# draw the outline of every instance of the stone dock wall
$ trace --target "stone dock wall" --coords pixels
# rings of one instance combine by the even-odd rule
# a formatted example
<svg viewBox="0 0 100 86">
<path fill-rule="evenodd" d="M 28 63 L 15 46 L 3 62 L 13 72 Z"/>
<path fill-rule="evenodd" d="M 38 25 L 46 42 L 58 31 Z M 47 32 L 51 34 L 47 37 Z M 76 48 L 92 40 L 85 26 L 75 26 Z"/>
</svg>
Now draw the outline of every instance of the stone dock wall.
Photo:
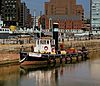
<svg viewBox="0 0 100 86">
<path fill-rule="evenodd" d="M 15 44 L 11 45 L 13 44 L 0 45 L 0 65 L 4 64 L 13 63 L 18 63 L 19 58 L 19 54 L 21 46 L 23 46 L 26 52 L 27 51 L 31 51 L 31 46 L 35 46 L 33 43 L 31 44 L 25 44 L 21 45 L 19 44 Z M 90 52 L 95 51 L 100 51 L 100 39 L 98 40 L 92 40 L 78 41 L 70 41 L 64 40 L 64 45 L 66 50 L 69 46 L 72 46 L 78 48 L 82 48 L 80 47 L 85 46 Z"/>
<path fill-rule="evenodd" d="M 68 41 L 66 40 L 64 41 L 65 49 L 71 46 L 79 49 L 83 47 L 84 46 L 90 51 L 96 51 L 100 50 L 100 39 L 98 40 L 92 40 L 78 41 Z"/>
<path fill-rule="evenodd" d="M 0 45 L 0 65 L 5 64 L 14 63 L 18 63 L 19 59 L 20 54 L 19 56 L 20 48 L 23 46 L 25 50 L 26 51 L 30 51 L 31 50 L 31 46 L 34 46 L 34 44 L 22 44 L 24 45 L 17 44 L 13 45 L 9 44 L 7 45 Z"/>
</svg>

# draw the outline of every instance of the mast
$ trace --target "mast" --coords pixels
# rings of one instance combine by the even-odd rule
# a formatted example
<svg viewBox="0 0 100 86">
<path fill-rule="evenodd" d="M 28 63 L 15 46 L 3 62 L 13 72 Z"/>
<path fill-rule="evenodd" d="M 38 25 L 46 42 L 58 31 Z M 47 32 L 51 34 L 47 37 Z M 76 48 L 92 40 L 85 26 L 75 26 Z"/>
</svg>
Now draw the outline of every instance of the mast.
<svg viewBox="0 0 100 86">
<path fill-rule="evenodd" d="M 42 15 L 42 11 L 40 11 L 40 38 L 41 38 L 42 26 L 42 18 L 41 20 Z"/>
<path fill-rule="evenodd" d="M 36 9 L 34 9 L 33 12 L 33 31 L 34 31 L 36 24 Z"/>
</svg>

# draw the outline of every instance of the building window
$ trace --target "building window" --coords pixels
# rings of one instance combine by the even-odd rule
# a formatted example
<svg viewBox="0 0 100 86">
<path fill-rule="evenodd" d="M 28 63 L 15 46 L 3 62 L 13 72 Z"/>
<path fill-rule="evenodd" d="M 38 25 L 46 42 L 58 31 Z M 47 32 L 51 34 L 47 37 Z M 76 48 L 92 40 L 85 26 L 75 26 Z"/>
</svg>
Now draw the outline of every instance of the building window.
<svg viewBox="0 0 100 86">
<path fill-rule="evenodd" d="M 7 12 L 7 10 L 4 11 Z"/>
<path fill-rule="evenodd" d="M 15 5 L 13 5 L 13 8 L 15 8 Z"/>
<path fill-rule="evenodd" d="M 96 6 L 92 6 L 92 8 L 96 8 Z"/>
<path fill-rule="evenodd" d="M 4 2 L 7 3 L 7 1 Z"/>
<path fill-rule="evenodd" d="M 5 14 L 5 17 L 7 17 L 7 14 Z"/>
</svg>

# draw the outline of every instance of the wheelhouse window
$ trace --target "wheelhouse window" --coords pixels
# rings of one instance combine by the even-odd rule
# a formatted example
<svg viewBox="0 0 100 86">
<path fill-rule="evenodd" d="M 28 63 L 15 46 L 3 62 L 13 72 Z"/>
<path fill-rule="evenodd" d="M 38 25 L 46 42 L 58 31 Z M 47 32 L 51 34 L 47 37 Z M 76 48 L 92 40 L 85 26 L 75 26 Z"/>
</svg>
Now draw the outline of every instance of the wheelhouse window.
<svg viewBox="0 0 100 86">
<path fill-rule="evenodd" d="M 51 40 L 51 45 L 55 45 L 55 40 Z"/>
<path fill-rule="evenodd" d="M 47 40 L 47 44 L 49 44 L 49 40 Z"/>
<path fill-rule="evenodd" d="M 46 44 L 46 40 L 40 40 L 40 44 Z"/>
</svg>

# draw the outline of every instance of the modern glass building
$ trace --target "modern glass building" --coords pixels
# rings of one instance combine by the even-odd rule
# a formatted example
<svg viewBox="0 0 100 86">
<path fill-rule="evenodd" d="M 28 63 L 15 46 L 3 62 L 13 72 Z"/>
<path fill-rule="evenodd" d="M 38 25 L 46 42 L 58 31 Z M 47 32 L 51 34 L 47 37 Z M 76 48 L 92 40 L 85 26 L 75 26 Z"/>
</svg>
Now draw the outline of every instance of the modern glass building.
<svg viewBox="0 0 100 86">
<path fill-rule="evenodd" d="M 91 23 L 92 31 L 100 31 L 100 0 L 90 0 L 92 1 L 91 4 L 91 10 L 92 8 L 91 13 Z"/>
</svg>

